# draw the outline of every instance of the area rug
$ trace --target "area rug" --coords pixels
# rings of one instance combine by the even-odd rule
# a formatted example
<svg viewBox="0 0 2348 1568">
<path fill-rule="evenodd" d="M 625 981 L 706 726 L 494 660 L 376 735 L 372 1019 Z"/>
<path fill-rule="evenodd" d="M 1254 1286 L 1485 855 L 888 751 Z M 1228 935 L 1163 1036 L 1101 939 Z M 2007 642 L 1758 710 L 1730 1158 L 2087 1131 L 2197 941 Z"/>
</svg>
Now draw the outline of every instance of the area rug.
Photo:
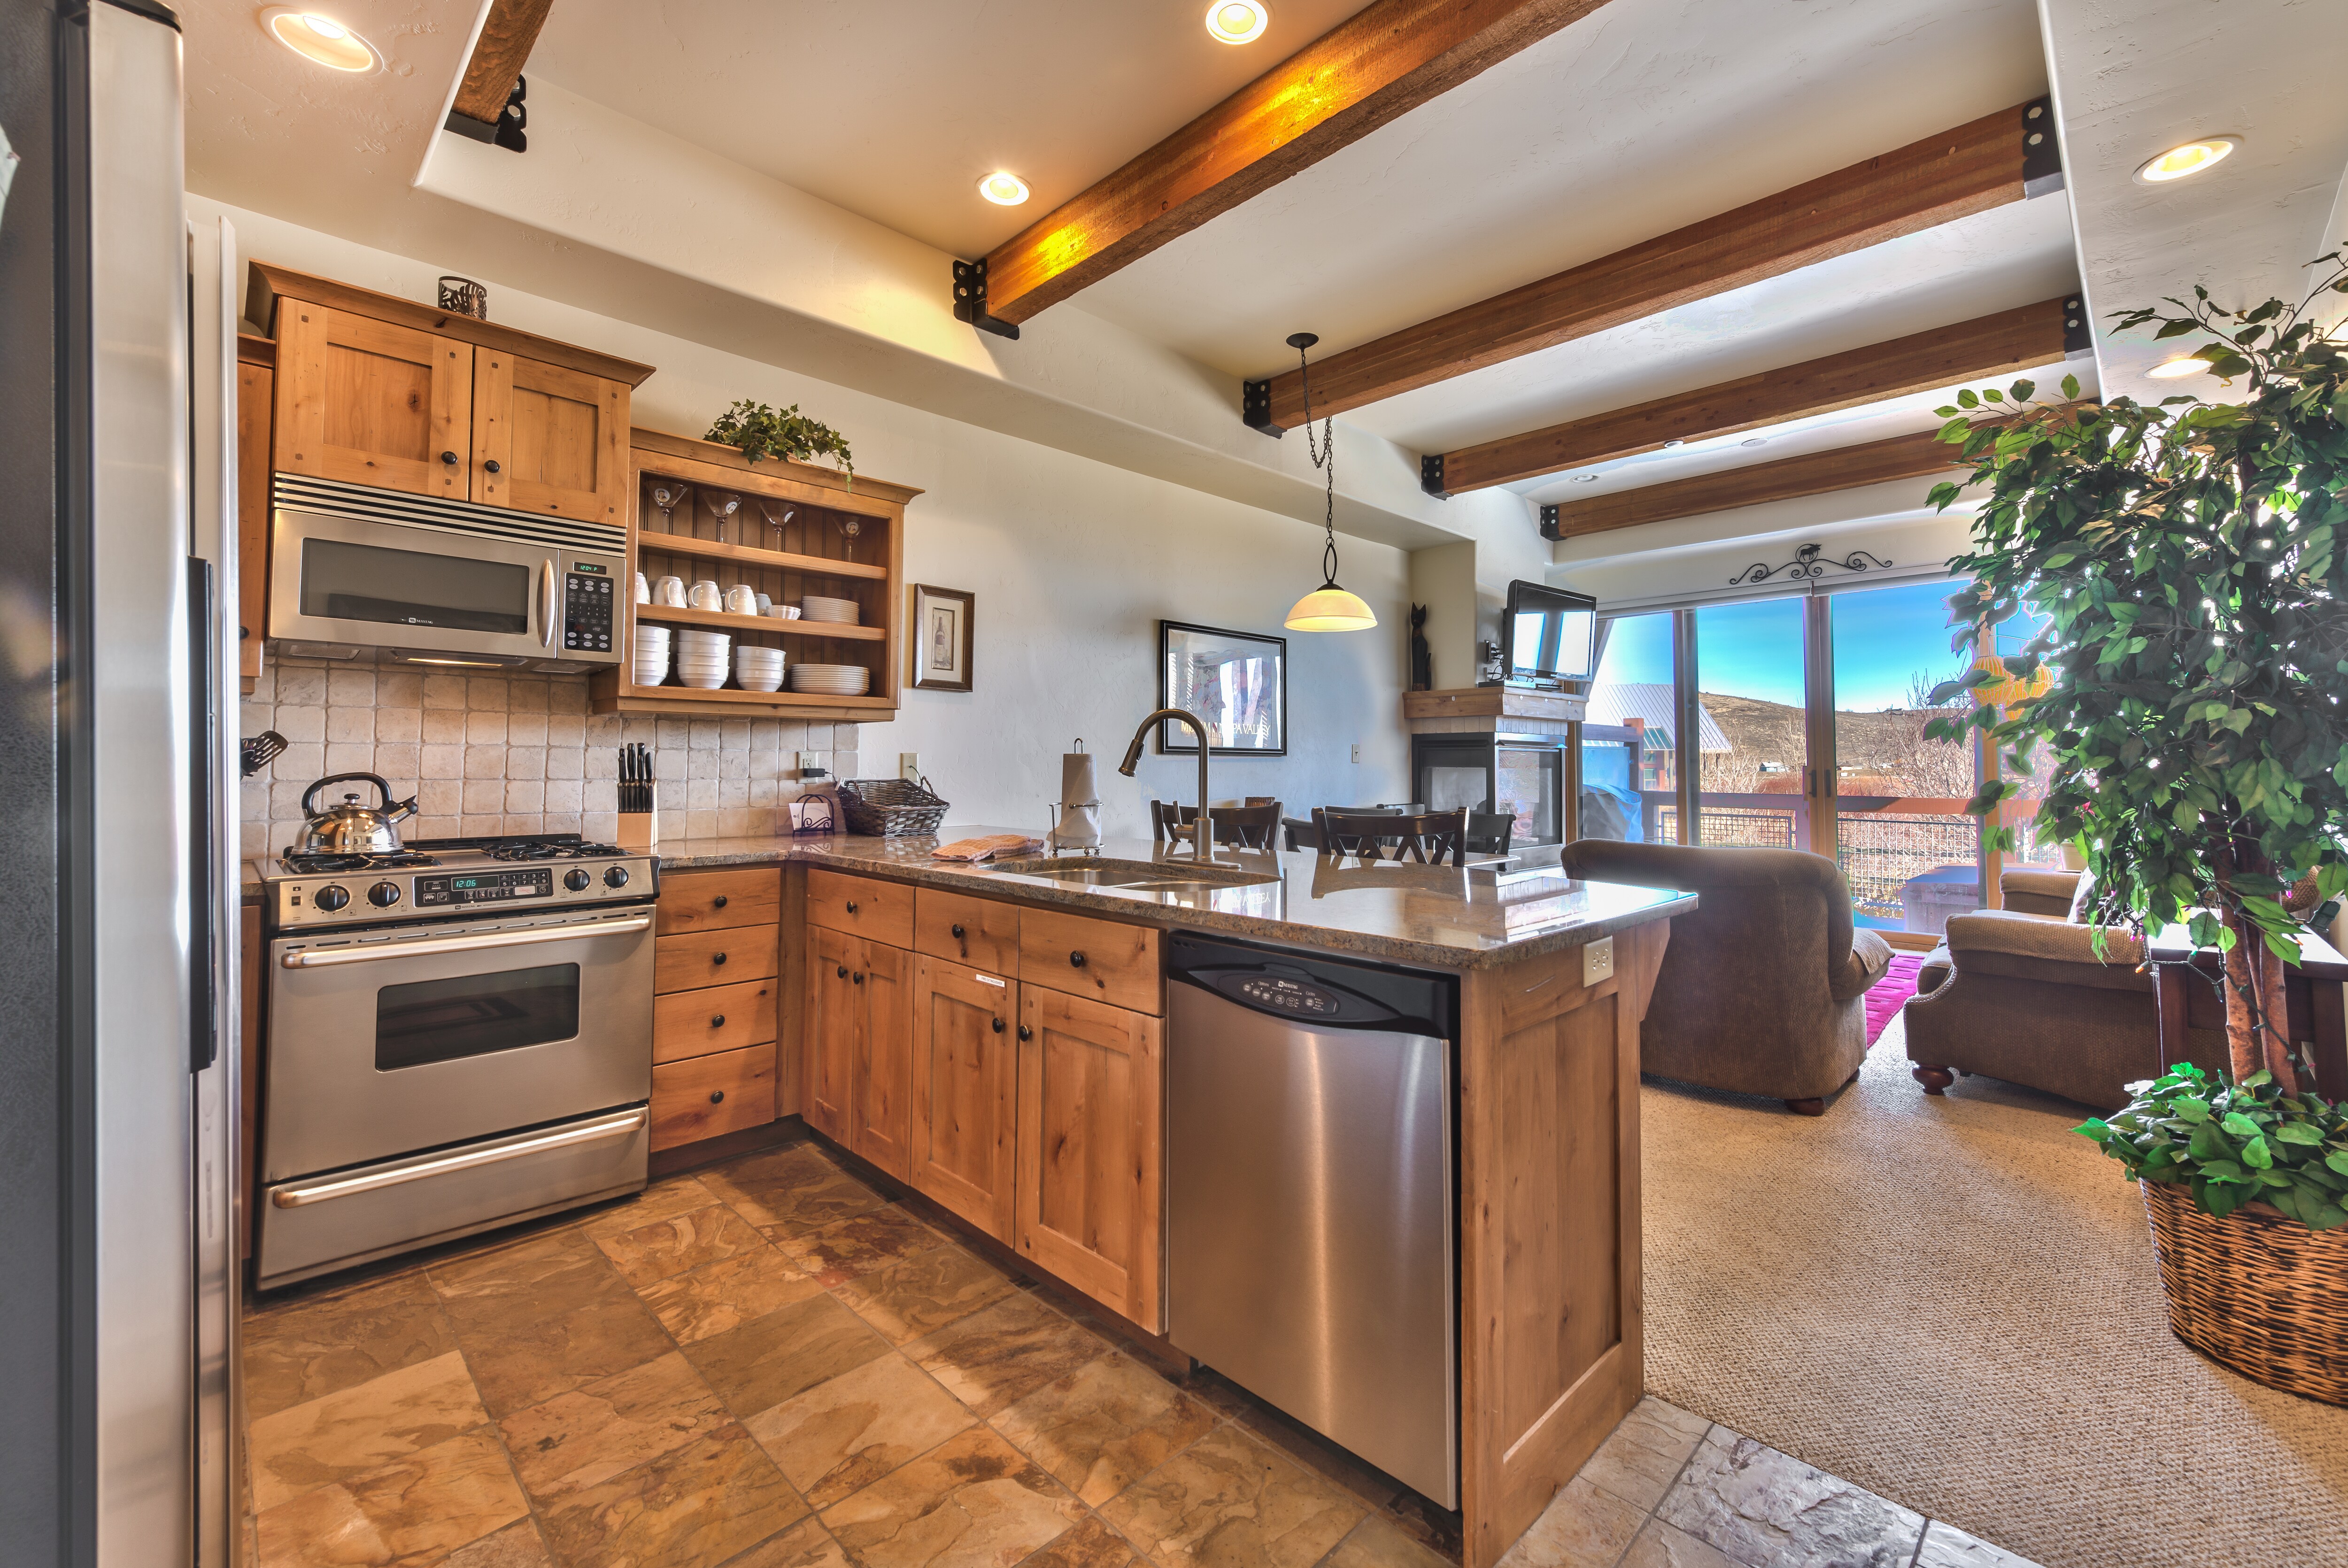
<svg viewBox="0 0 2348 1568">
<path fill-rule="evenodd" d="M 1879 1039 L 1886 1027 L 1916 992 L 1919 974 L 1925 955 L 1901 953 L 1894 954 L 1884 975 L 1866 994 L 1867 1040 L 1871 1047 Z"/>
<path fill-rule="evenodd" d="M 1894 1019 L 1850 1088 L 1818 1119 L 1787 1115 L 1779 1104 L 1655 1084 L 1643 1089 L 1647 1379 L 1653 1394 L 2052 1568 L 2253 1568 L 2348 1562 L 2348 1412 L 2268 1390 L 2201 1359 L 2169 1335 L 2141 1199 L 2093 1145 L 2071 1133 L 2083 1108 L 1977 1077 L 1928 1098 L 1908 1076 L 1902 1021 Z"/>
</svg>

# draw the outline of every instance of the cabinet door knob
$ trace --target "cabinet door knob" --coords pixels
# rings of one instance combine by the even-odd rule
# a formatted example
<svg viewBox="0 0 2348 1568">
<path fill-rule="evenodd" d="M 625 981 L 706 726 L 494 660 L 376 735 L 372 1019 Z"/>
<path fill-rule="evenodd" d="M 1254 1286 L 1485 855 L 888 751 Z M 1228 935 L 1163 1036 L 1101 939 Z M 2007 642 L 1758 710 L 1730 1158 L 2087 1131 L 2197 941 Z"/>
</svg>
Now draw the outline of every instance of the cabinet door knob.
<svg viewBox="0 0 2348 1568">
<path fill-rule="evenodd" d="M 718 1014 L 712 1016 L 710 1023 L 713 1028 L 725 1026 L 726 1017 L 722 1014 Z"/>
<path fill-rule="evenodd" d="M 1002 1033 L 1005 1027 L 1004 1020 L 999 1016 L 992 1018 L 992 1032 L 998 1034 Z"/>
<path fill-rule="evenodd" d="M 1020 1040 L 1025 1041 L 1032 1039 L 1032 1031 L 1029 1026 L 1022 1024 L 1017 1030 L 1017 1037 Z"/>
<path fill-rule="evenodd" d="M 721 910 L 728 906 L 728 899 L 726 895 L 719 894 L 714 898 L 714 908 Z"/>
<path fill-rule="evenodd" d="M 727 954 L 722 951 L 714 954 L 712 961 L 715 965 L 724 965 L 727 960 Z"/>
<path fill-rule="evenodd" d="M 950 931 L 952 936 L 958 940 L 965 938 L 965 928 L 961 924 L 957 923 L 951 926 Z"/>
<path fill-rule="evenodd" d="M 852 915 L 859 912 L 859 904 L 853 901 L 846 901 L 843 907 L 846 913 Z"/>
<path fill-rule="evenodd" d="M 848 977 L 849 972 L 844 965 L 839 965 L 836 970 L 837 978 L 844 978 Z"/>
<path fill-rule="evenodd" d="M 1072 951 L 1069 955 L 1069 962 L 1072 967 L 1080 969 L 1086 966 L 1087 961 L 1085 953 L 1081 951 Z"/>
<path fill-rule="evenodd" d="M 459 461 L 458 454 L 452 450 L 445 450 L 440 455 L 440 460 L 446 465 L 453 467 L 458 465 Z"/>
<path fill-rule="evenodd" d="M 495 459 L 487 459 L 482 466 L 487 473 L 495 474 L 501 471 L 500 464 Z"/>
<path fill-rule="evenodd" d="M 722 1103 L 725 1099 L 725 1091 L 721 1089 L 712 1091 L 709 1097 L 710 1103 L 714 1105 Z"/>
<path fill-rule="evenodd" d="M 859 972 L 852 976 L 852 983 L 860 985 L 863 984 L 865 979 L 865 975 L 862 972 Z"/>
</svg>

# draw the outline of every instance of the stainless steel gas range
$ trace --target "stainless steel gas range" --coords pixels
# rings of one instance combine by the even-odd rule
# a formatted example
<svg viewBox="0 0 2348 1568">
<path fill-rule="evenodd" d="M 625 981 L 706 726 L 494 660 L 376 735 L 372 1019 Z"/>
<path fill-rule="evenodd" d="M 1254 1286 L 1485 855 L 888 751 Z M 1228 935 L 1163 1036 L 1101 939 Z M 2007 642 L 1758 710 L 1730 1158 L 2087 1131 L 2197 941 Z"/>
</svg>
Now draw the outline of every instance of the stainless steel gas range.
<svg viewBox="0 0 2348 1568">
<path fill-rule="evenodd" d="M 286 856 L 259 864 L 268 934 L 256 1284 L 264 1289 L 412 1248 L 641 1188 L 647 1178 L 656 861 L 650 855 L 551 835 L 419 842 L 387 856 Z"/>
</svg>

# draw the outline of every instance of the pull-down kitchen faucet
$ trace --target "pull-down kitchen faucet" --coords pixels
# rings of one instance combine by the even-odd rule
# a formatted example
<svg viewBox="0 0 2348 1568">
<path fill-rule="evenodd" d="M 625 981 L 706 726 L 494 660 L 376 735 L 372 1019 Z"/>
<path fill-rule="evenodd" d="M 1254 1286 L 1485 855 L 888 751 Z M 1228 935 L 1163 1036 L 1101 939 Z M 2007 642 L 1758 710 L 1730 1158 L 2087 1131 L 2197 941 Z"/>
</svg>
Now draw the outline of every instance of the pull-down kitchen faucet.
<svg viewBox="0 0 2348 1568">
<path fill-rule="evenodd" d="M 1194 825 L 1194 859 L 1210 862 L 1213 857 L 1209 785 L 1209 763 L 1210 741 L 1204 722 L 1187 710 L 1169 707 L 1155 711 L 1141 722 L 1117 770 L 1122 776 L 1134 777 L 1145 741 L 1154 725 L 1169 718 L 1185 721 L 1197 734 L 1199 744 L 1199 805 Z"/>
</svg>

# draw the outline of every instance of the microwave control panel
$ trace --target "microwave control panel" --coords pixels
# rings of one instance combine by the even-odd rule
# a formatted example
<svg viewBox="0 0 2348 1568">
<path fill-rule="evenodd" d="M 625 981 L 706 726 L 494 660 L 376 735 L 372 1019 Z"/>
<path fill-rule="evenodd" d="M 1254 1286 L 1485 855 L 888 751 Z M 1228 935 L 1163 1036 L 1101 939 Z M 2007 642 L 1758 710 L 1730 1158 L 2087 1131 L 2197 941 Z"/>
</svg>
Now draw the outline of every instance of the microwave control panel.
<svg viewBox="0 0 2348 1568">
<path fill-rule="evenodd" d="M 565 573 L 563 645 L 568 650 L 608 653 L 613 648 L 614 601 L 613 574 L 602 565 L 574 563 Z"/>
</svg>

